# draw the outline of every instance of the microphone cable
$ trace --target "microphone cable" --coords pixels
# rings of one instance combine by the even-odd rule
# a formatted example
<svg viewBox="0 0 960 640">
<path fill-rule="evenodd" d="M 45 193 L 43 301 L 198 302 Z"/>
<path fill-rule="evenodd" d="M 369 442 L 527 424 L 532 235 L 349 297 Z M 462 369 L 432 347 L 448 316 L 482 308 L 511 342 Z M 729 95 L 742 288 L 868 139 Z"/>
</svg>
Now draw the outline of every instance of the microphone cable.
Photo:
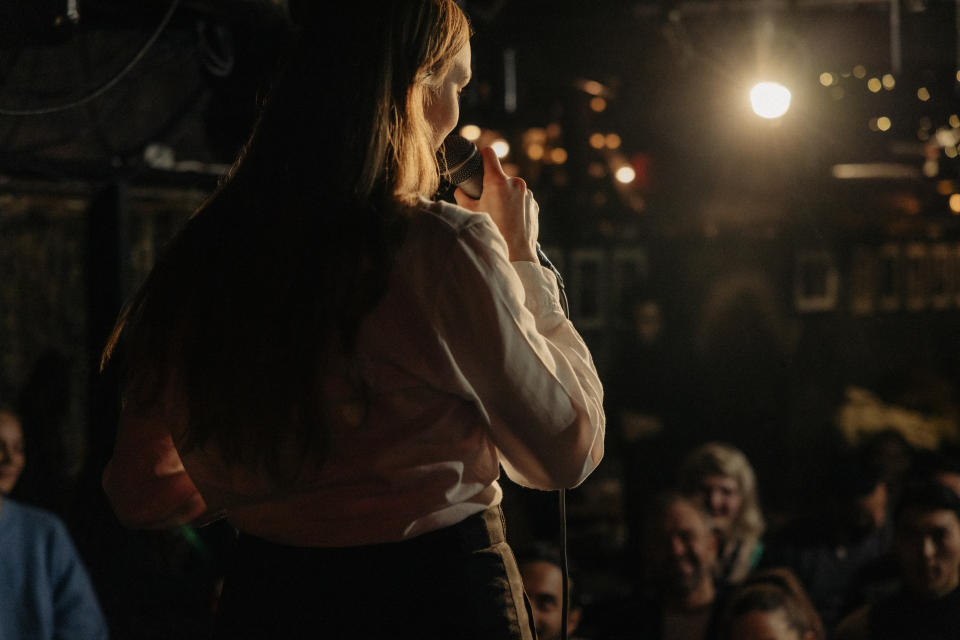
<svg viewBox="0 0 960 640">
<path fill-rule="evenodd" d="M 562 578 L 561 629 L 561 640 L 567 640 L 567 621 L 569 613 L 569 576 L 567 546 L 566 507 L 566 489 L 559 489 L 560 540 L 560 555 Z M 559 271 L 546 255 L 538 241 L 536 248 L 537 257 L 541 265 L 549 269 L 556 278 L 560 303 L 565 316 L 569 319 L 570 315 L 569 303 L 563 278 Z"/>
</svg>

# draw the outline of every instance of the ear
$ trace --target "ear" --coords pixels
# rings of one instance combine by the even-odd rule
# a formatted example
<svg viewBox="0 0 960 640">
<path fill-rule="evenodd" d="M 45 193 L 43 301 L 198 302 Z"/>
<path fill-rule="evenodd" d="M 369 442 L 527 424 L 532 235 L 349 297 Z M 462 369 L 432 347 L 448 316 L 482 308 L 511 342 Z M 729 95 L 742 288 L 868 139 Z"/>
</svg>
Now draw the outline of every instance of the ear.
<svg viewBox="0 0 960 640">
<path fill-rule="evenodd" d="M 567 619 L 567 632 L 568 636 L 574 634 L 580 623 L 582 613 L 582 609 L 578 607 L 569 609 Z"/>
</svg>

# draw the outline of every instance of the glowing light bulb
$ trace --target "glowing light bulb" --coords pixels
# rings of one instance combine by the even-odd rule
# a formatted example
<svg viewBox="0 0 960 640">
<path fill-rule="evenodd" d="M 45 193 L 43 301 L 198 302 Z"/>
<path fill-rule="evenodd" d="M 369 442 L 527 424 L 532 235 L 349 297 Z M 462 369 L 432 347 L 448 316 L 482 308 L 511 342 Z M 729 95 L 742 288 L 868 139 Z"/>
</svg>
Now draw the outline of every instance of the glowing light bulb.
<svg viewBox="0 0 960 640">
<path fill-rule="evenodd" d="M 951 210 L 954 214 L 960 214 L 960 194 L 955 194 L 950 195 L 949 202 L 949 206 Z"/>
<path fill-rule="evenodd" d="M 463 126 L 460 132 L 463 137 L 470 141 L 475 142 L 480 136 L 482 132 L 480 127 L 472 124 L 468 124 Z"/>
<path fill-rule="evenodd" d="M 626 165 L 617 169 L 615 173 L 615 177 L 617 181 L 624 184 L 628 184 L 634 181 L 636 177 L 636 171 L 631 167 Z"/>
<path fill-rule="evenodd" d="M 504 139 L 499 139 L 490 144 L 498 158 L 503 159 L 509 154 L 510 150 L 510 146 Z"/>
<path fill-rule="evenodd" d="M 750 99 L 753 110 L 758 116 L 768 119 L 774 119 L 783 116 L 789 108 L 791 100 L 791 93 L 785 86 L 772 82 L 761 82 L 753 87 L 750 92 Z"/>
</svg>

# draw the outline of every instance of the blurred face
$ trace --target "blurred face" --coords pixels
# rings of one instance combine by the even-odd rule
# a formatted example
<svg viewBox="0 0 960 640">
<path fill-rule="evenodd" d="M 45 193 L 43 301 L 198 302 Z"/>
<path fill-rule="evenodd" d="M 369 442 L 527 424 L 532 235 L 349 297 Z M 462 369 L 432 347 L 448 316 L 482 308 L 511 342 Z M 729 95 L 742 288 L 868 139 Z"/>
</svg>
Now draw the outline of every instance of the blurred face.
<svg viewBox="0 0 960 640">
<path fill-rule="evenodd" d="M 668 508 L 661 521 L 652 524 L 648 556 L 659 583 L 673 595 L 685 595 L 691 593 L 705 582 L 712 580 L 712 573 L 716 560 L 716 539 L 702 516 L 693 505 L 683 502 L 676 502 Z"/>
<path fill-rule="evenodd" d="M 520 568 L 525 591 L 530 601 L 535 626 L 539 640 L 558 640 L 561 636 L 562 612 L 562 570 L 552 563 L 543 561 L 525 562 Z M 579 611 L 570 610 L 568 614 L 568 635 L 575 630 L 579 616 Z"/>
<path fill-rule="evenodd" d="M 911 592 L 928 597 L 935 598 L 948 594 L 960 584 L 960 522 L 954 512 L 949 510 L 923 510 L 910 508 L 903 514 L 895 540 L 895 551 L 901 566 L 905 585 Z"/>
<path fill-rule="evenodd" d="M 0 412 L 0 495 L 6 495 L 13 489 L 22 471 L 25 461 L 22 430 L 19 420 L 14 416 L 5 412 Z"/>
<path fill-rule="evenodd" d="M 700 485 L 700 493 L 698 497 L 703 507 L 713 518 L 715 527 L 719 532 L 726 534 L 739 514 L 743 503 L 743 496 L 738 480 L 732 477 L 723 475 L 708 475 L 703 478 Z"/>
<path fill-rule="evenodd" d="M 886 485 L 885 483 L 878 483 L 872 492 L 856 499 L 856 507 L 859 523 L 869 528 L 876 529 L 882 527 L 886 519 L 888 496 Z"/>
<path fill-rule="evenodd" d="M 771 611 L 762 611 L 758 610 L 750 611 L 735 618 L 732 623 L 730 637 L 739 640 L 803 640 L 803 636 L 795 629 L 790 626 L 785 612 L 781 607 Z"/>
<path fill-rule="evenodd" d="M 438 150 L 444 139 L 455 128 L 459 118 L 459 101 L 461 92 L 471 79 L 471 48 L 468 42 L 455 56 L 452 64 L 444 76 L 434 81 L 425 91 L 425 99 L 424 112 L 427 122 L 431 125 L 433 136 L 432 144 L 434 150 Z"/>
</svg>

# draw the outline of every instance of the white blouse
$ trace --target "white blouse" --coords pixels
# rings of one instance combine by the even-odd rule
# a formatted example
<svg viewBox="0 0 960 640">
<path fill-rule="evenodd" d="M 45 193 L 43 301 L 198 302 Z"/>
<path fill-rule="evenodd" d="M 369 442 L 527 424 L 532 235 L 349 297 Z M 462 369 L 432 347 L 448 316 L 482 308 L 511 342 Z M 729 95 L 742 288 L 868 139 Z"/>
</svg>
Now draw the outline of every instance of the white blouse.
<svg viewBox="0 0 960 640">
<path fill-rule="evenodd" d="M 397 541 L 454 524 L 501 501 L 502 493 L 497 481 L 501 465 L 516 483 L 538 489 L 570 488 L 582 482 L 602 460 L 605 423 L 602 388 L 588 348 L 560 308 L 555 277 L 545 268 L 531 262 L 509 262 L 506 244 L 490 217 L 449 204 L 423 201 L 422 214 L 411 219 L 384 297 L 361 324 L 355 351 L 364 390 L 332 378 L 324 392 L 337 400 L 329 416 L 330 454 L 322 467 L 306 474 L 296 491 L 275 491 L 266 479 L 223 466 L 211 451 L 192 451 L 180 461 L 168 434 L 181 432 L 182 408 L 159 412 L 168 431 L 151 439 L 156 449 L 148 466 L 165 470 L 169 483 L 148 477 L 153 491 L 162 484 L 177 486 L 177 495 L 153 501 L 159 505 L 191 504 L 177 513 L 124 513 L 122 495 L 112 496 L 119 517 L 132 525 L 163 526 L 185 519 L 225 514 L 238 529 L 276 542 L 304 546 L 346 546 Z M 106 491 L 121 494 L 139 480 L 126 471 L 136 454 L 120 443 L 105 475 Z M 120 430 L 145 433 L 153 428 L 132 417 Z"/>
</svg>

